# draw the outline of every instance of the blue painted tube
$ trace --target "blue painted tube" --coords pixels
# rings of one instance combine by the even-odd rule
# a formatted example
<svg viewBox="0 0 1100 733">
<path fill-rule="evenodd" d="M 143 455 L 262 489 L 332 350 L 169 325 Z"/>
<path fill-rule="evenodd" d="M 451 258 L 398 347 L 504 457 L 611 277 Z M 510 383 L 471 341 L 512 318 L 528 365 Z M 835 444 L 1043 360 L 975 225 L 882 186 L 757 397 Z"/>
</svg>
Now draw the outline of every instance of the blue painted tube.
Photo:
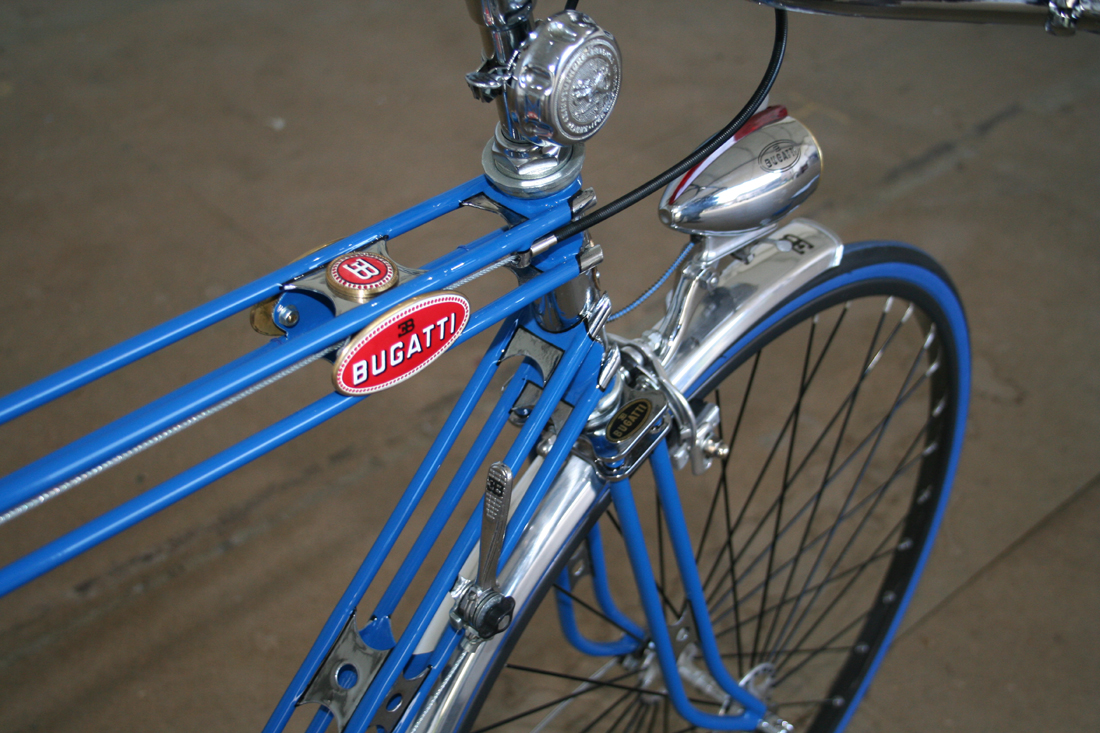
<svg viewBox="0 0 1100 733">
<path fill-rule="evenodd" d="M 471 448 L 442 496 L 379 602 L 373 615 L 377 617 L 390 617 L 415 575 L 472 482 L 487 454 L 506 423 L 511 409 L 529 379 L 538 379 L 537 370 L 523 363 L 502 393 Z"/>
<path fill-rule="evenodd" d="M 475 251 L 468 253 L 460 262 L 425 274 L 329 322 L 281 343 L 270 351 L 268 360 L 241 364 L 206 382 L 203 391 L 188 385 L 0 479 L 0 511 L 5 511 L 125 451 L 144 440 L 361 329 L 379 315 L 411 297 L 444 287 L 498 260 L 529 240 L 527 227 L 536 232 L 569 214 L 558 212 L 547 222 L 533 220 L 507 231 L 493 234 Z M 475 314 L 462 338 L 466 338 L 541 295 L 540 288 L 551 289 L 578 271 L 574 262 L 522 285 Z"/>
<path fill-rule="evenodd" d="M 581 328 L 576 328 L 574 341 L 559 362 L 522 429 L 503 459 L 514 474 L 518 474 L 519 470 L 533 449 L 543 429 L 557 407 L 565 392 L 592 347 L 592 343 Z"/>
<path fill-rule="evenodd" d="M 589 354 L 575 380 L 590 385 L 590 389 L 578 403 L 564 426 L 555 445 L 562 447 L 550 452 L 510 523 L 502 557 L 509 558 L 518 540 L 518 535 L 530 520 L 570 453 L 569 449 L 575 442 L 593 409 L 603 393 L 594 388 L 594 384 L 602 356 L 602 349 L 593 348 Z M 461 635 L 452 629 L 447 629 L 431 656 L 431 671 L 417 694 L 410 703 L 402 722 L 392 733 L 399 733 L 408 728 L 432 687 L 457 645 Z M 506 542 L 508 537 L 516 538 L 510 543 Z M 475 512 L 472 522 L 479 515 Z"/>
<path fill-rule="evenodd" d="M 14 584 L 9 587 L 0 585 L 0 596 L 70 559 L 143 519 L 201 488 L 243 464 L 237 460 L 236 450 L 243 450 L 247 441 L 243 442 L 209 459 L 192 470 L 206 467 L 201 480 L 190 482 L 185 492 L 170 492 L 170 498 L 166 500 L 161 496 L 165 487 L 191 473 L 182 474 L 169 482 L 151 490 L 110 512 L 55 541 L 1 571 L 5 573 L 10 570 L 19 574 L 11 576 Z M 492 324 L 482 317 L 465 330 L 456 344 L 470 338 Z M 283 444 L 279 442 L 265 442 L 262 449 L 248 449 L 246 463 Z M 267 430 L 272 430 L 294 418 L 307 419 L 309 407 Z M 547 273 L 541 277 L 552 283 L 566 277 L 568 273 Z M 303 433 L 318 422 L 312 422 L 289 437 Z M 32 558 L 39 558 L 26 568 L 18 564 L 24 561 L 32 562 Z M 333 395 L 314 404 L 314 408 L 326 399 L 341 398 Z M 34 572 L 26 578 L 27 568 L 35 568 Z M 539 296 L 533 291 L 527 296 L 532 299 Z M 353 404 L 360 398 L 344 398 Z M 104 526 L 111 526 L 113 530 L 105 533 Z M 255 353 L 237 361 L 254 358 Z M 266 432 L 255 435 L 253 439 L 259 438 Z M 291 426 L 283 425 L 289 430 Z"/>
<path fill-rule="evenodd" d="M 281 284 L 294 278 L 345 252 L 353 250 L 380 235 L 394 237 L 457 208 L 461 201 L 485 190 L 489 185 L 481 176 L 369 228 L 338 241 L 311 255 L 284 266 L 268 275 L 179 316 L 0 399 L 0 425 L 33 409 L 182 339 L 280 292 Z"/>
<path fill-rule="evenodd" d="M 612 499 L 620 521 L 626 547 L 650 630 L 665 679 L 667 692 L 677 711 L 689 724 L 705 729 L 722 730 L 755 730 L 765 707 L 758 701 L 739 716 L 720 716 L 702 712 L 692 705 L 685 692 L 677 667 L 665 616 L 646 546 L 629 480 L 611 483 Z M 665 450 L 659 445 L 656 452 Z"/>
<path fill-rule="evenodd" d="M 479 537 L 482 499 L 478 504 L 440 570 L 381 669 L 345 728 L 345 733 L 363 733 L 397 677 L 403 670 L 444 596 L 450 589 L 458 572 Z M 502 563 L 510 555 L 518 541 L 516 527 L 525 526 L 541 501 L 553 478 L 557 473 L 601 393 L 593 389 L 577 407 L 588 410 L 581 417 L 576 408 L 567 421 L 554 446 L 510 522 L 502 557 Z M 581 350 L 598 358 L 585 360 L 584 369 L 577 375 L 579 379 L 594 380 L 599 367 L 600 349 L 582 348 Z M 553 377 L 542 395 L 556 405 L 561 396 L 551 393 Z M 555 378 L 560 373 L 566 357 L 555 372 Z M 583 335 L 584 340 L 591 346 L 591 342 Z M 536 417 L 533 411 L 530 421 Z"/>
<path fill-rule="evenodd" d="M 497 363 L 516 328 L 516 321 L 510 321 L 501 327 L 414 476 L 349 585 L 337 603 L 295 676 L 272 713 L 264 729 L 265 733 L 281 731 L 289 720 L 296 702 L 304 692 L 353 611 L 381 567 L 450 449 L 497 369 Z"/>
<path fill-rule="evenodd" d="M 578 371 L 575 381 L 589 386 L 572 410 L 526 495 L 509 522 L 501 557 L 501 566 L 510 557 L 519 541 L 523 528 L 529 524 L 542 498 L 568 457 L 597 403 L 604 393 L 595 387 L 603 353 L 602 345 L 591 343 L 585 335 L 585 339 L 590 346 L 583 363 Z"/>
<path fill-rule="evenodd" d="M 169 505 L 189 495 L 200 488 L 347 409 L 361 399 L 334 394 L 322 399 L 228 449 L 110 511 L 77 529 L 12 563 L 0 570 L 0 596 L 8 593 L 80 553 L 105 540 Z"/>
<path fill-rule="evenodd" d="M 306 733 L 324 733 L 332 721 L 333 717 L 326 707 L 321 706 L 317 709 L 306 730 Z"/>
<path fill-rule="evenodd" d="M 589 544 L 592 566 L 594 592 L 601 609 L 606 615 L 637 639 L 645 639 L 645 631 L 617 607 L 611 594 L 604 554 L 600 527 L 597 523 L 589 533 Z"/>
<path fill-rule="evenodd" d="M 748 711 L 763 715 L 765 708 L 764 703 L 742 688 L 736 680 L 731 677 L 720 655 L 709 614 L 705 595 L 694 557 L 694 551 L 677 489 L 673 467 L 668 452 L 666 442 L 662 442 L 651 455 L 650 462 L 668 529 L 668 534 L 688 600 L 691 605 L 702 652 L 709 671 L 717 683 Z"/>
<path fill-rule="evenodd" d="M 590 656 L 604 657 L 628 654 L 637 649 L 644 636 L 634 638 L 624 633 L 618 640 L 611 642 L 594 641 L 586 637 L 577 626 L 573 600 L 568 595 L 555 588 L 555 598 L 561 630 L 567 641 L 579 651 Z M 558 585 L 567 590 L 571 590 L 570 577 L 568 567 L 562 569 L 559 576 Z"/>
<path fill-rule="evenodd" d="M 420 637 L 424 632 L 443 596 L 449 591 L 462 565 L 479 537 L 482 499 L 477 505 L 454 546 L 448 555 L 439 573 L 432 583 L 394 649 L 390 652 L 371 685 L 344 729 L 344 733 L 363 733 L 384 701 L 393 683 L 403 671 Z"/>
</svg>

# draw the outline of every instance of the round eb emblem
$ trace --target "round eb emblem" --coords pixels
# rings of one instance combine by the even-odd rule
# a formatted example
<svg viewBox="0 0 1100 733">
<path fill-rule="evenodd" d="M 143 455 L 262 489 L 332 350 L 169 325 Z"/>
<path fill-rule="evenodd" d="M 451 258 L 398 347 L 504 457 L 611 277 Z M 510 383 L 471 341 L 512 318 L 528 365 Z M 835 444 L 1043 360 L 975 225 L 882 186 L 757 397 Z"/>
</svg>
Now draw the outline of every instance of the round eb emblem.
<svg viewBox="0 0 1100 733">
<path fill-rule="evenodd" d="M 383 255 L 351 253 L 337 258 L 330 263 L 327 270 L 327 282 L 336 293 L 346 298 L 363 302 L 397 284 L 397 267 Z"/>
</svg>

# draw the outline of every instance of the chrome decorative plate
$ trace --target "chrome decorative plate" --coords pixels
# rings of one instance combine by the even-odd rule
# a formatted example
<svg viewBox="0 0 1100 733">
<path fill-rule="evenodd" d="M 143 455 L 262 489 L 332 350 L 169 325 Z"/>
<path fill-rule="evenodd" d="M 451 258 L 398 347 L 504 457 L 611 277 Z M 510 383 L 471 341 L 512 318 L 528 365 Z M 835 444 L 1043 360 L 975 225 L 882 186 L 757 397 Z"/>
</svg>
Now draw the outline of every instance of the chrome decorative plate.
<svg viewBox="0 0 1100 733">
<path fill-rule="evenodd" d="M 575 11 L 565 11 L 540 21 L 517 56 L 506 94 L 510 122 L 526 142 L 541 146 L 553 145 L 564 146 L 582 142 L 590 138 L 606 121 L 618 97 L 621 77 L 621 55 L 613 36 L 598 26 L 585 14 Z"/>
<path fill-rule="evenodd" d="M 602 37 L 593 37 L 573 54 L 562 74 L 560 87 L 556 90 L 553 104 L 560 136 L 578 142 L 590 138 L 608 118 L 618 96 L 620 83 L 620 73 L 618 52 L 613 43 Z"/>
</svg>

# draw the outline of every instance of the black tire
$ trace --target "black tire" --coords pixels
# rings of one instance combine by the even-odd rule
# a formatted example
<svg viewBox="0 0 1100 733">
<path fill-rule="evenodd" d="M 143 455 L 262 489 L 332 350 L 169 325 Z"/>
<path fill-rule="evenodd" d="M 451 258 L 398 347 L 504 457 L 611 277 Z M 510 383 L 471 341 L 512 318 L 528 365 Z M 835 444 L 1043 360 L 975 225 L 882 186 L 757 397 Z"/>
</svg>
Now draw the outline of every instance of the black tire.
<svg viewBox="0 0 1100 733">
<path fill-rule="evenodd" d="M 953 286 L 932 258 L 906 245 L 873 242 L 847 246 L 843 262 L 786 300 L 721 355 L 686 394 L 695 406 L 707 401 L 721 404 L 723 439 L 731 453 L 699 478 L 680 470 L 679 489 L 721 654 L 737 680 L 767 662 L 776 668 L 766 689 L 768 708 L 800 731 L 839 731 L 847 724 L 882 658 L 914 590 L 942 515 L 961 448 L 969 385 L 969 356 L 965 318 Z M 533 729 L 560 698 L 577 695 L 545 730 L 690 731 L 662 693 L 661 678 L 641 643 L 636 654 L 613 661 L 590 690 L 583 685 L 582 660 L 598 669 L 609 661 L 579 655 L 559 634 L 549 639 L 553 604 L 538 603 L 564 577 L 558 574 L 584 538 L 579 530 L 525 608 L 519 609 L 499 664 L 490 670 L 478 706 L 482 712 L 466 731 Z M 650 555 L 666 601 L 665 622 L 672 626 L 683 613 L 684 595 L 661 524 L 659 507 L 639 477 L 633 489 L 641 511 L 649 510 Z M 644 628 L 625 554 L 610 546 L 618 537 L 613 507 L 600 521 L 616 596 L 629 616 Z M 588 582 L 571 587 L 578 626 L 590 640 L 628 638 L 599 614 Z M 701 686 L 684 685 L 701 710 L 713 713 L 721 708 Z M 520 703 L 542 712 L 521 717 Z"/>
</svg>

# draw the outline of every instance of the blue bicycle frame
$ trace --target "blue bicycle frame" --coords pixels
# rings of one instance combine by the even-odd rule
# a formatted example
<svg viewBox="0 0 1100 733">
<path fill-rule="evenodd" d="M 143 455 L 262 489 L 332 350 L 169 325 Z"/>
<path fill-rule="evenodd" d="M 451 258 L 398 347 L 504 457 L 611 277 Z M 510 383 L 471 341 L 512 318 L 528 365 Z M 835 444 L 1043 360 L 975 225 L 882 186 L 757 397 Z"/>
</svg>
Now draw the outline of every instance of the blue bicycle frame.
<svg viewBox="0 0 1100 733">
<path fill-rule="evenodd" d="M 224 319 L 274 297 L 297 302 L 302 318 L 281 337 L 0 480 L 0 512 L 11 516 L 98 471 L 115 459 L 171 434 L 182 423 L 321 354 L 327 354 L 387 312 L 414 297 L 450 288 L 529 249 L 532 243 L 571 219 L 570 199 L 579 191 L 580 182 L 543 199 L 519 199 L 500 193 L 482 176 L 372 227 L 338 241 L 237 290 L 0 400 L 0 423 L 8 421 Z M 549 375 L 526 359 L 510 378 L 475 441 L 358 637 L 383 660 L 373 678 L 342 677 L 360 700 L 351 718 L 339 721 L 347 731 L 366 731 L 380 709 L 399 707 L 400 716 L 391 733 L 408 728 L 458 644 L 460 632 L 446 627 L 436 641 L 425 636 L 477 541 L 481 514 L 473 513 L 399 638 L 394 638 L 389 619 L 504 428 L 523 389 L 533 383 L 542 392 L 502 461 L 516 474 L 526 465 L 555 410 L 563 403 L 571 408 L 509 523 L 500 564 L 504 566 L 604 393 L 597 384 L 605 349 L 598 336 L 580 325 L 555 333 L 540 326 L 533 304 L 582 274 L 578 260 L 583 238 L 578 234 L 532 259 L 524 283 L 473 313 L 459 343 L 498 323 L 496 335 L 378 538 L 335 607 L 264 730 L 281 731 L 345 629 L 355 628 L 353 615 L 495 374 L 514 335 L 522 328 L 562 352 Z M 733 717 L 703 713 L 692 705 L 676 672 L 676 661 L 628 480 L 603 486 L 615 505 L 647 618 L 648 633 L 618 610 L 608 590 L 597 525 L 590 533 L 597 597 L 603 610 L 627 631 L 618 643 L 590 642 L 575 628 L 571 598 L 559 592 L 557 600 L 567 637 L 582 652 L 603 656 L 623 655 L 652 643 L 664 671 L 669 694 L 679 712 L 693 725 L 725 729 L 754 729 L 764 713 L 764 705 L 730 678 L 717 653 L 666 446 L 661 442 L 650 461 L 710 674 L 745 711 Z M 342 255 L 381 241 L 391 244 L 400 236 L 455 209 L 481 195 L 514 213 L 513 222 L 430 263 L 388 291 L 337 316 L 293 288 L 293 282 Z M 364 398 L 332 393 L 0 570 L 0 594 L 5 594 L 360 402 Z M 418 679 L 415 696 L 395 702 L 390 692 L 400 679 Z M 331 711 L 321 708 L 309 728 L 321 732 L 330 722 Z"/>
</svg>

